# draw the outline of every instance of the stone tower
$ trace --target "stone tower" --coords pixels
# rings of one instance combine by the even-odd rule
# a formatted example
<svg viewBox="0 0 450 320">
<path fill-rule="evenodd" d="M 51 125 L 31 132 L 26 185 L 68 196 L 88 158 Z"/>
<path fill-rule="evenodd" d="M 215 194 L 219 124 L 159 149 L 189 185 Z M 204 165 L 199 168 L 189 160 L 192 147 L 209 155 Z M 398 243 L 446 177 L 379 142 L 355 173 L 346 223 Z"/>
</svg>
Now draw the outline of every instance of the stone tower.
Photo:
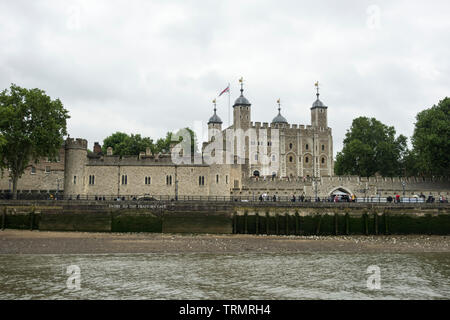
<svg viewBox="0 0 450 320">
<path fill-rule="evenodd" d="M 64 184 L 64 193 L 65 197 L 71 197 L 73 198 L 84 193 L 84 174 L 85 166 L 87 158 L 87 140 L 83 139 L 79 139 L 67 138 L 65 142 L 65 161 Z"/>
<path fill-rule="evenodd" d="M 315 127 L 326 128 L 328 128 L 327 119 L 327 109 L 328 107 L 323 104 L 319 99 L 319 84 L 317 81 L 315 85 L 316 86 L 317 92 L 316 94 L 317 98 L 315 102 L 313 104 L 311 108 L 311 125 Z"/>
<path fill-rule="evenodd" d="M 251 105 L 249 101 L 243 96 L 243 78 L 239 79 L 241 86 L 240 92 L 241 90 L 241 95 L 237 98 L 233 106 L 233 119 L 234 119 L 233 123 L 234 129 L 243 129 L 244 131 L 250 128 L 251 118 Z"/>
<path fill-rule="evenodd" d="M 214 112 L 213 116 L 209 119 L 208 124 L 208 141 L 212 141 L 212 139 L 217 133 L 222 131 L 222 121 L 218 115 L 216 113 L 216 101 L 215 99 L 213 100 L 214 106 Z"/>
</svg>

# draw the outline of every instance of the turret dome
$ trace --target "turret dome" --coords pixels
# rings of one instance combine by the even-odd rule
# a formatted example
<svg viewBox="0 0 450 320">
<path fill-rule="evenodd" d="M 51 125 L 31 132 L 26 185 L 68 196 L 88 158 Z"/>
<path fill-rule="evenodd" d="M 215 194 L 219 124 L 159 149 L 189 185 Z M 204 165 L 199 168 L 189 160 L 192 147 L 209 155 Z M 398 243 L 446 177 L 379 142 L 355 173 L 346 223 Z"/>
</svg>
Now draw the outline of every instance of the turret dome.
<svg viewBox="0 0 450 320">
<path fill-rule="evenodd" d="M 208 124 L 222 124 L 222 120 L 220 118 L 216 113 L 216 111 L 214 111 L 213 117 L 212 115 L 210 119 L 209 118 Z"/>
<path fill-rule="evenodd" d="M 288 122 L 285 117 L 284 118 L 281 114 L 281 108 L 280 99 L 277 100 L 278 106 L 278 111 L 279 111 L 277 116 L 273 118 L 272 123 L 285 124 L 289 123 Z"/>
</svg>

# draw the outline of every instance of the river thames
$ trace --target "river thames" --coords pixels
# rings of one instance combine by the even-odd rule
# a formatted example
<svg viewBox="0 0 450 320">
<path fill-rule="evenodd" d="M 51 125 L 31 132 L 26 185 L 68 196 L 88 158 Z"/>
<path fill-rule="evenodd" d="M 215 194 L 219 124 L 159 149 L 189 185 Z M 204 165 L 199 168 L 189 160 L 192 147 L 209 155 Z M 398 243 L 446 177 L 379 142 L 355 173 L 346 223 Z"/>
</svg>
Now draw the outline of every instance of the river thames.
<svg viewBox="0 0 450 320">
<path fill-rule="evenodd" d="M 90 254 L 0 254 L 0 299 L 271 299 L 450 299 L 450 252 L 430 253 L 346 253 L 308 252 L 304 253 L 174 253 Z M 379 288 L 370 287 L 374 269 L 379 271 Z"/>
</svg>

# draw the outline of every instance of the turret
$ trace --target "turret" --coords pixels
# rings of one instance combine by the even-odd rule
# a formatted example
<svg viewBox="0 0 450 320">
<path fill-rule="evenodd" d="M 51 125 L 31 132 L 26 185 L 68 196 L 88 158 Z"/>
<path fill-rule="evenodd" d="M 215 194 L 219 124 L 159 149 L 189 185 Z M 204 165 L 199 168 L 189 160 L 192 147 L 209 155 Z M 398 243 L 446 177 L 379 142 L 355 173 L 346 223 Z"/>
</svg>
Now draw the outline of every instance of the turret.
<svg viewBox="0 0 450 320">
<path fill-rule="evenodd" d="M 216 101 L 214 98 L 213 102 L 214 106 L 214 112 L 213 116 L 209 119 L 208 124 L 208 141 L 212 141 L 213 136 L 217 134 L 217 132 L 221 132 L 222 130 L 222 121 L 218 115 L 216 113 Z"/>
<path fill-rule="evenodd" d="M 285 117 L 284 118 L 281 114 L 281 104 L 280 99 L 277 100 L 278 108 L 278 115 L 272 120 L 272 124 L 276 124 L 280 125 L 284 124 L 288 124 L 288 122 Z"/>
<path fill-rule="evenodd" d="M 73 198 L 84 193 L 84 174 L 85 166 L 87 158 L 87 140 L 78 138 L 76 139 L 71 138 L 67 138 L 65 142 L 65 161 L 64 184 L 64 191 L 65 197 L 71 197 Z"/>
<path fill-rule="evenodd" d="M 317 91 L 316 95 L 317 97 L 316 101 L 313 104 L 311 110 L 311 125 L 314 127 L 328 128 L 327 119 L 327 109 L 328 107 L 323 104 L 319 99 L 319 84 L 317 81 L 315 84 Z"/>
<path fill-rule="evenodd" d="M 251 105 L 249 101 L 243 96 L 243 81 L 242 77 L 239 81 L 241 86 L 241 94 L 236 100 L 233 106 L 233 117 L 234 121 L 233 123 L 234 129 L 242 129 L 246 130 L 250 127 L 251 119 Z"/>
</svg>

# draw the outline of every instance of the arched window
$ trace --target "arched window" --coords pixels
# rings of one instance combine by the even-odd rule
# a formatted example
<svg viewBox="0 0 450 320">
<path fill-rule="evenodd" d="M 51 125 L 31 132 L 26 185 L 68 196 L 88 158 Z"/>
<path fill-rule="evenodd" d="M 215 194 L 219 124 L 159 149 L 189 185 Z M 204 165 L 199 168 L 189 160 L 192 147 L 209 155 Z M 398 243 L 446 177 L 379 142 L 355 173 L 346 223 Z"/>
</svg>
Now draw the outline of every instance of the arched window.
<svg viewBox="0 0 450 320">
<path fill-rule="evenodd" d="M 305 163 L 309 163 L 309 158 L 307 156 L 305 159 Z"/>
<path fill-rule="evenodd" d="M 322 157 L 321 162 L 323 164 L 325 164 L 325 157 Z"/>
<path fill-rule="evenodd" d="M 291 149 L 293 148 L 293 144 L 291 142 L 289 145 L 290 150 Z"/>
<path fill-rule="evenodd" d="M 291 155 L 289 158 L 289 162 L 293 162 L 293 157 Z"/>
<path fill-rule="evenodd" d="M 326 150 L 325 149 L 325 145 L 322 144 L 322 151 Z"/>
<path fill-rule="evenodd" d="M 308 150 L 309 149 L 309 145 L 307 144 L 306 143 L 305 149 Z"/>
</svg>

